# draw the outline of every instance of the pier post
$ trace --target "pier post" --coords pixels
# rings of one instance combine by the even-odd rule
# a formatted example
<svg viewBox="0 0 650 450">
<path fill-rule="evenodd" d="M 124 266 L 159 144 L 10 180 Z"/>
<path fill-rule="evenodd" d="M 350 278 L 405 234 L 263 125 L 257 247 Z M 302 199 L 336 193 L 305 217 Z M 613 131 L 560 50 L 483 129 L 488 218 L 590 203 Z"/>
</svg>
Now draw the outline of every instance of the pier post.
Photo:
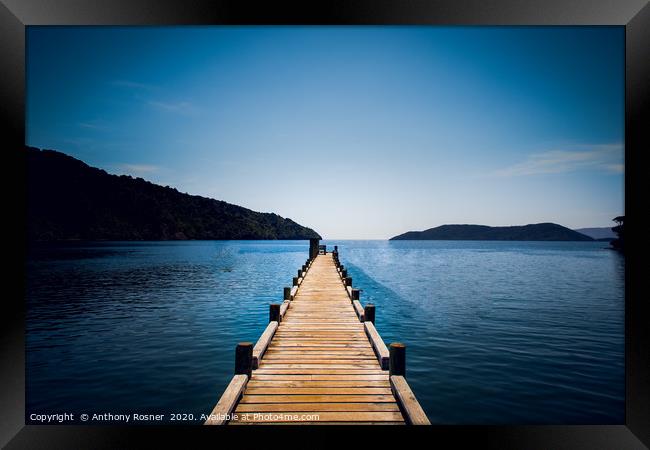
<svg viewBox="0 0 650 450">
<path fill-rule="evenodd" d="M 292 281 L 293 285 L 293 286 L 297 286 L 298 285 L 298 281 L 299 277 L 293 277 Z"/>
<path fill-rule="evenodd" d="M 310 244 L 309 255 L 310 259 L 315 259 L 318 254 L 319 243 L 320 239 L 316 238 L 311 238 L 310 240 Z"/>
<path fill-rule="evenodd" d="M 284 287 L 283 290 L 283 300 L 290 300 L 291 288 L 292 287 Z"/>
<path fill-rule="evenodd" d="M 273 303 L 275 304 L 270 304 L 269 313 L 269 322 L 276 321 L 280 323 L 281 318 L 280 311 L 281 304 L 279 304 Z"/>
<path fill-rule="evenodd" d="M 297 275 L 299 279 L 302 275 L 302 269 L 298 269 L 297 271 Z"/>
<path fill-rule="evenodd" d="M 342 269 L 341 272 L 341 274 L 342 278 L 346 278 L 347 276 L 347 271 L 346 269 Z"/>
<path fill-rule="evenodd" d="M 237 344 L 235 355 L 235 375 L 245 374 L 250 378 L 252 373 L 253 359 L 253 344 L 249 342 L 242 342 Z"/>
<path fill-rule="evenodd" d="M 334 245 L 334 252 L 337 252 L 338 254 L 338 246 L 336 245 Z"/>
<path fill-rule="evenodd" d="M 365 306 L 364 311 L 364 322 L 372 322 L 374 325 L 375 319 L 375 305 L 370 303 Z"/>
<path fill-rule="evenodd" d="M 355 288 L 353 288 L 352 291 L 352 300 L 359 300 L 360 296 L 360 290 Z"/>
<path fill-rule="evenodd" d="M 345 285 L 348 286 L 352 286 L 352 278 L 346 276 L 345 279 Z"/>
<path fill-rule="evenodd" d="M 389 375 L 406 376 L 406 346 L 401 343 L 391 343 L 389 349 Z"/>
</svg>

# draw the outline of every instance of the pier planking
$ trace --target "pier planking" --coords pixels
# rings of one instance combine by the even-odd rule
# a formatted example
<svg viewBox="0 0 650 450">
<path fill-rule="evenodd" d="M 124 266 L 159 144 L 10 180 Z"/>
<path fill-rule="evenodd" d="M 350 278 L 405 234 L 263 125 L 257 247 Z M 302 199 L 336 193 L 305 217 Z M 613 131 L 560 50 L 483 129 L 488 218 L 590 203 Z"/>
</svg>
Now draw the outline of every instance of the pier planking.
<svg viewBox="0 0 650 450">
<path fill-rule="evenodd" d="M 279 305 L 271 306 L 271 324 L 256 347 L 252 371 L 244 387 L 237 383 L 237 400 L 232 402 L 232 395 L 226 392 L 213 412 L 235 413 L 227 423 L 231 425 L 306 424 L 379 424 L 402 425 L 409 423 L 408 411 L 416 411 L 418 423 L 429 423 L 403 378 L 391 378 L 387 368 L 387 349 L 371 323 L 363 323 L 364 317 L 358 299 L 358 290 L 350 288 L 352 281 L 345 270 L 339 271 L 336 253 L 318 253 L 300 272 L 291 289 L 285 287 L 285 297 L 291 298 L 282 305 L 280 322 L 273 322 L 277 317 Z M 231 406 L 223 408 L 223 397 L 229 396 Z M 395 389 L 406 389 L 407 394 L 403 395 Z M 412 405 L 404 405 L 405 400 Z"/>
</svg>

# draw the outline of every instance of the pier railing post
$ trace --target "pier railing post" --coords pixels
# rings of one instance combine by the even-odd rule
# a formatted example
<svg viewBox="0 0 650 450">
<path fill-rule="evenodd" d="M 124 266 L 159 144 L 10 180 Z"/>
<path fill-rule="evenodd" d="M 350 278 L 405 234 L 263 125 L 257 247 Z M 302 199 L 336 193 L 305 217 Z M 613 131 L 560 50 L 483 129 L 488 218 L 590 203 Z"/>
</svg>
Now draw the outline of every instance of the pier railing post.
<svg viewBox="0 0 650 450">
<path fill-rule="evenodd" d="M 341 274 L 342 278 L 346 278 L 347 276 L 347 271 L 346 269 L 342 269 L 341 272 Z"/>
<path fill-rule="evenodd" d="M 405 377 L 406 373 L 406 346 L 401 343 L 391 343 L 389 349 L 389 375 L 396 375 Z"/>
<path fill-rule="evenodd" d="M 355 288 L 352 289 L 351 297 L 352 301 L 361 299 L 360 298 L 360 290 Z"/>
<path fill-rule="evenodd" d="M 270 304 L 269 313 L 269 322 L 275 321 L 280 322 L 281 318 L 280 312 L 281 304 Z"/>
<path fill-rule="evenodd" d="M 237 344 L 235 355 L 235 375 L 243 374 L 247 375 L 249 379 L 252 373 L 253 359 L 253 344 L 249 342 L 242 342 Z"/>
<path fill-rule="evenodd" d="M 283 300 L 290 300 L 291 291 L 291 287 L 284 287 L 283 290 Z"/>
<path fill-rule="evenodd" d="M 352 278 L 350 277 L 345 277 L 345 285 L 348 286 L 352 286 Z"/>
<path fill-rule="evenodd" d="M 298 285 L 298 281 L 299 277 L 293 277 L 292 281 L 293 285 L 293 286 L 297 286 Z"/>
<path fill-rule="evenodd" d="M 311 238 L 310 241 L 310 248 L 309 253 L 310 259 L 313 259 L 317 256 L 319 252 L 319 245 L 320 239 L 316 238 Z"/>
<path fill-rule="evenodd" d="M 375 323 L 375 305 L 370 303 L 365 306 L 364 311 L 364 321 L 366 322 L 370 322 Z"/>
</svg>

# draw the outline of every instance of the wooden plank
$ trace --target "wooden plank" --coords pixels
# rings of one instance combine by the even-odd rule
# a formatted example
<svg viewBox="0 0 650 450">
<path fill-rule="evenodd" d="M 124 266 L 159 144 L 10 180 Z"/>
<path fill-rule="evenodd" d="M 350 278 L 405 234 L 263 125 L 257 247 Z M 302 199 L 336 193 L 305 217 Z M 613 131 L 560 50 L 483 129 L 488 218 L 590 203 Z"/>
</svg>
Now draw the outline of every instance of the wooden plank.
<svg viewBox="0 0 650 450">
<path fill-rule="evenodd" d="M 369 339 L 375 351 L 380 365 L 383 370 L 389 370 L 389 351 L 382 339 L 378 333 L 372 322 L 364 322 L 365 329 Z"/>
<path fill-rule="evenodd" d="M 400 410 L 397 403 L 280 403 L 256 404 L 239 404 L 235 412 L 269 412 L 278 411 L 291 412 L 330 411 L 386 411 L 399 412 Z"/>
<path fill-rule="evenodd" d="M 313 350 L 322 350 L 330 348 L 333 349 L 361 349 L 372 348 L 369 343 L 358 343 L 360 344 L 345 342 L 338 343 L 332 342 L 318 342 L 296 341 L 287 341 L 283 342 L 272 342 L 270 348 L 275 349 L 281 349 L 286 348 L 299 349 L 301 348 Z"/>
<path fill-rule="evenodd" d="M 294 355 L 316 355 L 320 354 L 325 355 L 364 355 L 375 356 L 374 352 L 370 346 L 370 345 L 363 347 L 322 347 L 318 346 L 294 348 L 278 347 L 272 343 L 265 353 L 277 356 L 281 354 Z"/>
<path fill-rule="evenodd" d="M 267 326 L 267 327 L 253 348 L 253 369 L 257 369 L 259 367 L 259 363 L 268 347 L 279 324 L 275 321 L 271 321 Z"/>
<path fill-rule="evenodd" d="M 352 303 L 357 316 L 359 320 L 359 321 L 364 322 L 365 317 L 364 316 L 364 310 L 359 300 L 354 300 Z"/>
<path fill-rule="evenodd" d="M 299 322 L 308 322 L 311 324 L 320 321 L 322 324 L 337 323 L 343 322 L 345 324 L 358 322 L 355 312 L 348 306 L 347 311 L 337 311 L 331 308 L 327 308 L 327 310 L 307 312 L 295 311 L 296 305 L 292 302 L 291 308 L 285 317 L 286 323 Z"/>
<path fill-rule="evenodd" d="M 244 394 L 239 404 L 256 403 L 305 403 L 328 402 L 351 403 L 367 402 L 374 403 L 394 403 L 396 398 L 392 395 L 248 395 Z"/>
<path fill-rule="evenodd" d="M 271 348 L 296 347 L 301 347 L 340 348 L 372 348 L 369 342 L 364 342 L 346 341 L 342 342 L 334 341 L 326 342 L 321 340 L 307 339 L 302 340 L 276 340 L 272 340 Z"/>
<path fill-rule="evenodd" d="M 325 421 L 319 422 L 301 421 L 299 422 L 262 422 L 258 423 L 254 422 L 233 422 L 229 425 L 242 426 L 269 426 L 292 425 L 305 425 L 309 426 L 314 425 L 320 425 L 324 426 L 331 425 L 352 425 L 357 426 L 364 425 L 362 426 L 381 425 L 396 425 L 405 426 L 405 421 L 397 422 L 331 422 Z"/>
<path fill-rule="evenodd" d="M 332 309 L 319 311 L 302 312 L 292 309 L 290 314 L 287 317 L 288 320 L 293 321 L 298 320 L 303 321 L 312 320 L 310 321 L 322 320 L 326 320 L 326 323 L 335 322 L 345 322 L 356 318 L 348 307 L 348 311 L 344 313 L 343 311 L 337 312 L 339 314 L 332 314 Z"/>
<path fill-rule="evenodd" d="M 289 332 L 284 331 L 278 332 L 272 343 L 283 341 L 300 340 L 312 340 L 322 342 L 324 343 L 330 340 L 339 340 L 352 342 L 356 341 L 361 342 L 366 342 L 370 346 L 371 344 L 366 336 L 365 336 L 360 332 L 350 333 L 346 332 L 340 333 L 342 332 L 311 332 L 313 333 L 305 332 Z"/>
<path fill-rule="evenodd" d="M 280 308 L 280 315 L 283 319 L 286 314 L 291 302 L 290 300 L 284 300 Z"/>
<path fill-rule="evenodd" d="M 278 336 L 289 336 L 312 335 L 330 336 L 355 337 L 365 338 L 365 334 L 363 329 L 358 328 L 353 330 L 347 330 L 325 329 L 315 330 L 317 329 L 309 330 L 305 329 L 301 330 L 282 328 L 278 329 Z"/>
<path fill-rule="evenodd" d="M 339 322 L 333 321 L 325 323 L 324 322 L 312 321 L 311 322 L 298 319 L 294 319 L 289 314 L 283 322 L 283 329 L 311 329 L 315 330 L 324 329 L 333 329 L 348 330 L 352 331 L 356 330 L 363 329 L 363 324 L 353 321 L 341 321 Z"/>
<path fill-rule="evenodd" d="M 304 394 L 327 395 L 364 395 L 368 394 L 385 395 L 391 395 L 391 387 L 301 387 L 255 387 L 247 386 L 246 391 L 246 395 L 295 395 Z"/>
<path fill-rule="evenodd" d="M 212 411 L 208 419 L 203 423 L 206 425 L 223 425 L 228 422 L 229 416 L 234 410 L 238 400 L 245 388 L 248 380 L 248 376 L 243 374 L 241 375 L 234 375 L 231 381 Z"/>
<path fill-rule="evenodd" d="M 360 333 L 356 336 L 354 335 L 330 333 L 323 333 L 319 334 L 315 333 L 305 333 L 301 334 L 297 333 L 291 334 L 279 333 L 276 337 L 278 343 L 283 341 L 302 340 L 309 340 L 323 342 L 335 341 L 354 342 L 366 342 L 370 345 L 367 338 Z"/>
<path fill-rule="evenodd" d="M 354 346 L 360 346 L 366 348 L 372 348 L 371 344 L 366 337 L 366 339 L 352 338 L 348 339 L 332 336 L 281 336 L 272 340 L 270 345 L 281 347 L 287 344 L 307 344 L 312 343 L 306 346 L 343 346 L 347 345 Z"/>
<path fill-rule="evenodd" d="M 326 369 L 350 369 L 354 370 L 359 369 L 368 369 L 375 370 L 379 368 L 375 362 L 366 364 L 360 363 L 346 363 L 342 362 L 332 363 L 319 363 L 315 364 L 303 363 L 274 363 L 262 361 L 258 370 L 266 368 L 279 369 L 319 369 L 317 368 Z"/>
<path fill-rule="evenodd" d="M 390 384 L 389 380 L 261 380 L 253 379 L 247 383 L 247 388 L 260 387 L 379 387 L 390 388 Z"/>
<path fill-rule="evenodd" d="M 346 364 L 350 362 L 357 361 L 361 362 L 364 364 L 372 364 L 376 363 L 376 358 L 372 355 L 338 355 L 340 356 L 332 355 L 313 355 L 309 356 L 293 355 L 276 355 L 274 356 L 266 356 L 265 361 L 273 364 L 284 363 L 297 363 L 302 361 L 306 364 L 326 364 L 333 363 L 333 360 L 339 361 Z"/>
<path fill-rule="evenodd" d="M 390 377 L 391 386 L 394 394 L 398 400 L 404 412 L 408 422 L 413 425 L 429 425 L 431 424 L 408 384 L 403 376 L 394 376 L 396 375 Z"/>
<path fill-rule="evenodd" d="M 337 360 L 354 360 L 375 361 L 375 355 L 370 352 L 361 355 L 353 354 L 322 353 L 316 354 L 305 354 L 307 355 L 276 353 L 270 354 L 267 352 L 264 357 L 267 361 L 292 360 L 296 360 L 302 358 L 305 360 L 323 360 L 324 357 L 326 361 Z"/>
<path fill-rule="evenodd" d="M 292 380 L 290 381 L 301 380 L 328 381 L 353 380 L 389 380 L 389 375 L 385 372 L 377 374 L 356 374 L 352 375 L 348 374 L 265 374 L 258 371 L 253 373 L 251 380 L 258 380 L 262 381 L 275 380 Z"/>
<path fill-rule="evenodd" d="M 339 358 L 348 359 L 352 358 L 371 359 L 375 358 L 375 354 L 370 350 L 366 350 L 365 352 L 340 352 L 336 351 L 328 352 L 283 352 L 271 352 L 267 351 L 264 355 L 264 359 L 285 359 L 298 358 L 313 359 L 328 358 L 341 359 Z"/>
<path fill-rule="evenodd" d="M 294 369 L 271 367 L 266 368 L 261 368 L 256 371 L 262 374 L 297 374 L 320 375 L 377 375 L 381 374 L 382 370 L 370 369 L 326 369 L 322 368 L 298 369 Z"/>
<path fill-rule="evenodd" d="M 366 411 L 351 412 L 333 411 L 315 411 L 305 415 L 311 420 L 321 420 L 331 422 L 362 422 L 366 421 L 381 422 L 398 422 L 403 421 L 401 413 L 397 412 L 374 411 L 370 412 Z M 284 422 L 288 420 L 299 420 L 300 414 L 289 413 L 285 414 L 279 413 L 244 413 L 237 415 L 237 419 L 232 422 L 253 422 L 257 423 L 268 422 Z"/>
<path fill-rule="evenodd" d="M 324 425 L 322 426 L 331 425 L 356 425 L 354 426 L 364 425 L 368 426 L 373 425 L 398 425 L 405 426 L 405 421 L 397 422 L 331 422 L 325 421 L 319 422 L 303 421 L 298 422 L 262 422 L 258 423 L 254 422 L 234 422 L 230 423 L 231 425 L 242 426 L 250 425 L 259 426 L 299 425 Z"/>
<path fill-rule="evenodd" d="M 317 336 L 295 336 L 293 337 L 277 337 L 272 341 L 271 345 L 275 346 L 276 345 L 280 347 L 285 344 L 298 343 L 312 343 L 318 346 L 327 344 L 336 345 L 358 345 L 364 348 L 372 348 L 371 343 L 366 339 L 364 340 L 356 338 L 352 339 L 348 339 L 340 337 L 329 337 L 325 336 L 321 337 Z"/>
<path fill-rule="evenodd" d="M 324 364 L 336 361 L 363 361 L 364 363 L 371 364 L 377 360 L 374 355 L 321 355 L 265 355 L 265 361 L 272 363 L 291 363 L 303 361 L 310 364 L 319 363 Z"/>
</svg>

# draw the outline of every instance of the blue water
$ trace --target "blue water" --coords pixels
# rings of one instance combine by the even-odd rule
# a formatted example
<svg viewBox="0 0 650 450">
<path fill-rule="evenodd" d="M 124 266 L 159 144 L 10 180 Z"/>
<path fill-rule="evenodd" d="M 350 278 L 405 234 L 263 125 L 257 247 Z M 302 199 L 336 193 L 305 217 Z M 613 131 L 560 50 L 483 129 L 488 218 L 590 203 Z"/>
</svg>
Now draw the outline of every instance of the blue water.
<svg viewBox="0 0 650 450">
<path fill-rule="evenodd" d="M 433 424 L 496 424 L 529 423 L 576 424 L 624 422 L 624 259 L 598 242 L 377 241 L 337 241 L 341 260 L 361 293 L 361 303 L 373 302 L 377 308 L 376 325 L 386 343 L 398 341 L 407 344 L 407 379 Z M 209 413 L 232 376 L 235 343 L 242 341 L 256 341 L 268 322 L 268 303 L 282 301 L 282 291 L 308 256 L 308 243 L 303 241 L 195 241 L 189 242 L 143 242 L 81 243 L 35 247 L 27 262 L 27 418 L 32 413 L 133 413 L 154 414 L 191 413 L 196 424 L 201 413 Z"/>
</svg>

